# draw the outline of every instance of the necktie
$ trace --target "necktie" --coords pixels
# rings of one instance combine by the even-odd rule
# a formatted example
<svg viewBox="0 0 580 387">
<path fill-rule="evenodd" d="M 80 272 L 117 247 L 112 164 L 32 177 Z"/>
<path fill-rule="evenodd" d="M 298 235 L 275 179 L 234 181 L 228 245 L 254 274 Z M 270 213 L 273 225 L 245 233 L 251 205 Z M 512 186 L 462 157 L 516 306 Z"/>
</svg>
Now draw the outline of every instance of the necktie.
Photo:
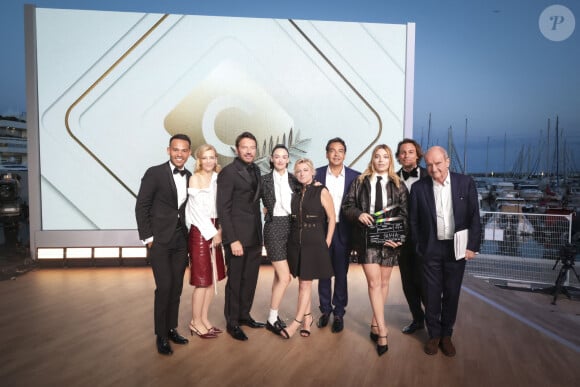
<svg viewBox="0 0 580 387">
<path fill-rule="evenodd" d="M 405 181 L 406 180 L 410 177 L 418 177 L 418 172 L 416 167 L 409 172 L 402 170 L 402 174 Z"/>
<path fill-rule="evenodd" d="M 178 174 L 178 172 L 181 176 L 185 176 L 186 174 L 186 173 L 185 169 L 181 170 L 179 170 L 176 166 L 173 170 L 173 174 Z"/>
<path fill-rule="evenodd" d="M 375 191 L 376 191 L 375 200 L 375 204 L 374 211 L 376 212 L 382 210 L 383 207 L 382 190 L 381 182 L 382 178 L 381 176 L 377 176 L 376 186 Z"/>
<path fill-rule="evenodd" d="M 247 165 L 247 170 L 252 180 L 252 183 L 254 187 L 257 186 L 258 181 L 258 177 L 256 171 L 256 169 L 253 163 Z"/>
</svg>

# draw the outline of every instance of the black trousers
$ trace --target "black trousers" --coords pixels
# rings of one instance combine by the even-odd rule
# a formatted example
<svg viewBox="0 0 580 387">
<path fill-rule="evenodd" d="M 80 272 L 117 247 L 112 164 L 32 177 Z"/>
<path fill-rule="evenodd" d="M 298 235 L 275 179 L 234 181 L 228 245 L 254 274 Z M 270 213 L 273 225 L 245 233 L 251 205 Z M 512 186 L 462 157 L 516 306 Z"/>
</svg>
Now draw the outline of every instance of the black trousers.
<svg viewBox="0 0 580 387">
<path fill-rule="evenodd" d="M 262 246 L 244 246 L 244 256 L 234 256 L 229 245 L 225 245 L 225 256 L 227 267 L 227 281 L 225 289 L 225 295 L 224 314 L 226 321 L 229 326 L 235 326 L 239 325 L 239 320 L 250 318 L 250 314 L 257 284 L 259 269 L 262 259 L 261 254 Z"/>
<path fill-rule="evenodd" d="M 402 284 L 403 291 L 409 307 L 414 322 L 422 323 L 426 317 L 421 304 L 425 304 L 424 300 L 425 300 L 423 289 L 423 271 L 421 258 L 417 256 L 414 250 L 415 246 L 410 244 L 410 242 L 403 246 L 398 260 Z"/>
<path fill-rule="evenodd" d="M 453 241 L 437 241 L 436 246 L 423 257 L 423 268 L 426 302 L 426 308 L 425 312 L 426 322 L 430 338 L 435 338 L 452 335 L 457 313 L 460 291 L 466 263 L 465 259 L 455 260 L 453 248 Z"/>
<path fill-rule="evenodd" d="M 178 317 L 181 293 L 182 293 L 184 273 L 188 263 L 188 259 L 187 242 L 184 233 L 180 230 L 176 230 L 169 244 L 156 243 L 155 240 L 149 252 L 149 257 L 152 268 L 156 286 L 154 301 L 154 316 L 155 334 L 163 337 L 167 337 L 169 330 L 178 327 Z"/>
</svg>

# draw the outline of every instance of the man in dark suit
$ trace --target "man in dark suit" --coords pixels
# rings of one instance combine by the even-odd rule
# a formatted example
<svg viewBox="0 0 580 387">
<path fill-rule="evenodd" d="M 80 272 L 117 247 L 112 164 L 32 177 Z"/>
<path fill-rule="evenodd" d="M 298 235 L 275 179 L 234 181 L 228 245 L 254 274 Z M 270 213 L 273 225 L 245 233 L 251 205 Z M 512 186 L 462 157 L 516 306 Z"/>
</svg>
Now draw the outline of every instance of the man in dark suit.
<svg viewBox="0 0 580 387">
<path fill-rule="evenodd" d="M 254 162 L 257 150 L 257 142 L 255 136 L 247 131 L 237 136 L 236 145 L 237 157 L 219 173 L 217 183 L 217 209 L 222 229 L 222 242 L 224 246 L 228 280 L 226 284 L 224 313 L 226 320 L 228 333 L 235 339 L 243 341 L 249 339 L 239 325 L 244 325 L 254 328 L 263 328 L 265 324 L 254 320 L 250 315 L 258 278 L 259 267 L 261 262 L 262 240 L 262 228 L 260 208 L 260 170 Z"/>
<path fill-rule="evenodd" d="M 449 171 L 450 160 L 445 149 L 439 146 L 434 146 L 425 153 L 425 161 L 430 178 L 420 180 L 413 185 L 409 202 L 411 235 L 417 243 L 417 253 L 423 258 L 423 269 L 426 303 L 426 320 L 429 336 L 424 348 L 425 353 L 432 355 L 436 354 L 439 346 L 445 355 L 453 356 L 457 353 L 451 339 L 456 318 L 460 291 L 465 268 L 466 260 L 473 259 L 480 246 L 481 240 L 481 228 L 476 186 L 472 177 L 455 173 Z M 457 249 L 457 258 L 454 245 L 454 237 L 461 235 L 467 229 L 466 245 Z"/>
<path fill-rule="evenodd" d="M 187 135 L 177 134 L 171 137 L 167 151 L 170 158 L 169 162 L 149 168 L 142 179 L 135 208 L 139 237 L 147 247 L 156 286 L 154 304 L 154 320 L 157 349 L 160 354 L 169 355 L 173 353 L 169 340 L 177 344 L 185 344 L 189 341 L 177 332 L 179 306 L 184 274 L 188 262 L 187 233 L 185 222 L 185 211 L 188 179 L 192 174 L 183 167 L 191 154 L 191 141 Z"/>
<path fill-rule="evenodd" d="M 413 319 L 411 323 L 404 327 L 401 331 L 405 334 L 413 334 L 416 330 L 424 328 L 424 312 L 421 304 L 423 300 L 422 285 L 422 267 L 420 259 L 415 252 L 415 244 L 410 241 L 410 237 L 401 249 L 399 260 L 398 260 L 403 290 Z M 413 184 L 422 178 L 428 176 L 427 169 L 418 166 L 424 154 L 423 153 L 420 145 L 415 140 L 406 138 L 398 144 L 396 155 L 398 162 L 402 167 L 397 173 L 405 184 L 410 193 Z"/>
<path fill-rule="evenodd" d="M 321 315 L 316 326 L 320 328 L 325 327 L 329 321 L 330 314 L 333 313 L 334 317 L 332 328 L 332 332 L 337 333 L 343 331 L 345 309 L 348 302 L 347 275 L 349 266 L 349 256 L 352 248 L 351 243 L 351 226 L 346 218 L 342 214 L 341 206 L 352 182 L 361 174 L 345 166 L 344 161 L 346 154 L 346 143 L 339 137 L 328 140 L 326 147 L 326 156 L 329 162 L 327 166 L 317 168 L 315 179 L 327 187 L 333 199 L 337 223 L 330 247 L 330 252 L 334 273 L 334 295 L 332 292 L 331 279 L 320 279 L 318 287 Z"/>
</svg>

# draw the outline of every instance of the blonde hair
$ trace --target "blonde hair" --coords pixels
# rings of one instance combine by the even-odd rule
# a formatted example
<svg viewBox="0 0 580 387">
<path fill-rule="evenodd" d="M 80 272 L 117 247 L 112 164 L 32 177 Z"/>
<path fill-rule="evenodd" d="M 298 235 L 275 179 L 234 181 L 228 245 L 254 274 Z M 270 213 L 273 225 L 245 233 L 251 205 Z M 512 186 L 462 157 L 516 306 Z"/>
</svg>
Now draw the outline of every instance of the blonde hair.
<svg viewBox="0 0 580 387">
<path fill-rule="evenodd" d="M 213 145 L 207 144 L 203 144 L 198 147 L 195 151 L 195 159 L 196 161 L 194 173 L 200 172 L 202 170 L 201 159 L 202 158 L 204 153 L 209 150 L 213 151 L 216 158 L 216 164 L 214 168 L 214 172 L 219 172 L 221 170 L 221 166 L 218 164 L 217 160 L 218 154 L 216 149 Z"/>
<path fill-rule="evenodd" d="M 296 160 L 294 164 L 294 174 L 298 173 L 297 172 L 297 170 L 300 164 L 307 164 L 310 169 L 313 173 L 313 178 L 314 180 L 315 171 L 313 163 L 310 159 L 306 158 L 301 158 L 297 160 Z"/>
<path fill-rule="evenodd" d="M 389 179 L 393 181 L 396 187 L 399 188 L 400 184 L 400 178 L 396 173 L 394 167 L 394 161 L 393 154 L 389 146 L 385 144 L 381 144 L 374 147 L 372 152 L 371 159 L 367 167 L 364 171 L 358 178 L 362 181 L 366 176 L 370 177 L 373 173 L 377 173 L 375 172 L 373 164 L 373 160 L 377 151 L 382 149 L 386 151 L 390 161 L 388 168 L 388 175 Z"/>
</svg>

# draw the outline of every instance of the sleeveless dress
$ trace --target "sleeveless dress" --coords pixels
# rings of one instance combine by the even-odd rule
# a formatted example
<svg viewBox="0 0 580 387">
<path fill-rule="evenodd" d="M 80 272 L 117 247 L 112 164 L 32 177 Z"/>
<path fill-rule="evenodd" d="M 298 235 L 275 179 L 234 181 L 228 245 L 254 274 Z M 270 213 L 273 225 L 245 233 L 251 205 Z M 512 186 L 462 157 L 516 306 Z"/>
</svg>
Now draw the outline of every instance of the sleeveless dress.
<svg viewBox="0 0 580 387">
<path fill-rule="evenodd" d="M 217 173 L 213 173 L 209 187 L 204 189 L 188 188 L 188 200 L 186 206 L 186 223 L 189 230 L 189 234 L 188 245 L 190 257 L 190 285 L 201 287 L 207 287 L 225 278 L 225 266 L 221 245 L 214 248 L 211 245 L 211 239 L 216 235 L 218 228 L 216 205 L 217 179 Z M 212 250 L 213 248 L 214 262 L 212 262 Z"/>
<path fill-rule="evenodd" d="M 291 229 L 288 244 L 288 262 L 291 274 L 295 277 L 306 280 L 331 278 L 334 274 L 328 247 L 326 243 L 326 226 L 327 222 L 326 213 L 321 202 L 321 192 L 326 187 L 309 185 L 304 192 L 293 195 L 292 202 Z"/>
</svg>

